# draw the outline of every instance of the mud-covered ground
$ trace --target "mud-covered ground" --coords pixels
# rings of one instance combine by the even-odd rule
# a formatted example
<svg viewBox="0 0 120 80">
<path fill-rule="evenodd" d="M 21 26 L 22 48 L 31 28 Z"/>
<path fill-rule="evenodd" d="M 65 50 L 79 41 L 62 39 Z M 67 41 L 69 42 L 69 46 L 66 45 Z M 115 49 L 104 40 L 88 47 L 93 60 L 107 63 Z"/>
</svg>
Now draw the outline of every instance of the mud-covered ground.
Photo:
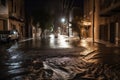
<svg viewBox="0 0 120 80">
<path fill-rule="evenodd" d="M 85 41 L 73 42 L 65 39 L 59 40 L 60 39 L 53 41 L 53 42 L 47 39 L 48 40 L 43 40 L 41 43 L 41 40 L 33 41 L 28 41 L 20 43 L 16 43 L 8 44 L 5 45 L 0 47 L 0 53 L 1 51 L 0 58 L 1 62 L 0 63 L 0 80 L 120 80 L 120 53 L 120 48 L 118 47 L 106 47 L 105 45 L 97 44 L 96 42 L 94 46 L 84 40 Z M 77 44 L 78 44 L 78 46 L 74 46 Z M 64 44 L 64 45 L 62 44 L 63 42 Z"/>
</svg>

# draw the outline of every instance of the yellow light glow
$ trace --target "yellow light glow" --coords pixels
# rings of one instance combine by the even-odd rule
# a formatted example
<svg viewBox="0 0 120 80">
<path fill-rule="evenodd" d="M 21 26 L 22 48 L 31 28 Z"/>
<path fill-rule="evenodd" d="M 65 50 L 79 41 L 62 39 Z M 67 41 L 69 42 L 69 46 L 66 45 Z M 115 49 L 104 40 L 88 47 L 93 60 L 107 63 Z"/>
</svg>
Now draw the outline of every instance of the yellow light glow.
<svg viewBox="0 0 120 80">
<path fill-rule="evenodd" d="M 87 40 L 81 40 L 80 46 L 81 45 L 85 47 L 89 46 L 88 45 L 86 41 Z"/>
<path fill-rule="evenodd" d="M 69 26 L 72 26 L 71 22 L 70 24 L 69 22 Z"/>
<path fill-rule="evenodd" d="M 83 25 L 87 26 L 91 25 L 91 22 L 84 21 L 83 24 Z"/>
</svg>

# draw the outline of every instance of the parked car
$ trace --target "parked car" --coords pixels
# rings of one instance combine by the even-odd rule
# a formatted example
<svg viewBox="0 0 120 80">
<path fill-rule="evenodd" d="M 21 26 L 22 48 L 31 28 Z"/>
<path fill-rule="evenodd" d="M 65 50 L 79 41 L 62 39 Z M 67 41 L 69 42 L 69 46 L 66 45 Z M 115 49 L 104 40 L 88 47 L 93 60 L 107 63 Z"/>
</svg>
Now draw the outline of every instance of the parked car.
<svg viewBox="0 0 120 80">
<path fill-rule="evenodd" d="M 8 40 L 8 37 L 10 33 L 10 31 L 0 31 L 0 41 L 5 42 L 9 41 Z"/>
<path fill-rule="evenodd" d="M 19 34 L 18 31 L 14 30 L 11 30 L 9 36 L 8 35 L 8 40 L 17 40 L 18 42 L 19 38 Z"/>
<path fill-rule="evenodd" d="M 9 31 L 0 31 L 0 41 L 5 42 L 14 41 L 12 40 L 16 41 L 14 40 L 18 41 L 19 39 L 19 35 L 17 31 L 15 30 L 11 30 Z"/>
</svg>

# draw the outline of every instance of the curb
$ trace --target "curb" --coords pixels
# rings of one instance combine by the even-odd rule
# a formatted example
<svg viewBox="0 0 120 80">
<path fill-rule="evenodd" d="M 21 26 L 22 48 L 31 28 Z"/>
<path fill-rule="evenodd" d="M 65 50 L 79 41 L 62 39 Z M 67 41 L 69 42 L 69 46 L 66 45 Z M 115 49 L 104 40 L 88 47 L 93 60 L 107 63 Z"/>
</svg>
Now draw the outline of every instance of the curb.
<svg viewBox="0 0 120 80">
<path fill-rule="evenodd" d="M 28 39 L 24 39 L 19 41 L 20 43 L 23 42 L 34 39 L 32 38 L 26 38 Z"/>
</svg>

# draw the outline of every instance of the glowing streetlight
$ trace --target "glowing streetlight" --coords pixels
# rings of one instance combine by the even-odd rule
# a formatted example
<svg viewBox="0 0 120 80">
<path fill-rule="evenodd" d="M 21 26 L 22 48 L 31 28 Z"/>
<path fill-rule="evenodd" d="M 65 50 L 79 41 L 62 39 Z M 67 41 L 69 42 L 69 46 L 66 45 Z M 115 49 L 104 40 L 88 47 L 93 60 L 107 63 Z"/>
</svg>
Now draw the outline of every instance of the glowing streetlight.
<svg viewBox="0 0 120 80">
<path fill-rule="evenodd" d="M 61 18 L 61 25 L 62 29 L 61 34 L 65 33 L 64 32 L 65 26 L 65 18 L 63 18 L 65 17 Z"/>
<path fill-rule="evenodd" d="M 61 21 L 63 24 L 65 22 L 65 18 L 62 18 Z"/>
</svg>

